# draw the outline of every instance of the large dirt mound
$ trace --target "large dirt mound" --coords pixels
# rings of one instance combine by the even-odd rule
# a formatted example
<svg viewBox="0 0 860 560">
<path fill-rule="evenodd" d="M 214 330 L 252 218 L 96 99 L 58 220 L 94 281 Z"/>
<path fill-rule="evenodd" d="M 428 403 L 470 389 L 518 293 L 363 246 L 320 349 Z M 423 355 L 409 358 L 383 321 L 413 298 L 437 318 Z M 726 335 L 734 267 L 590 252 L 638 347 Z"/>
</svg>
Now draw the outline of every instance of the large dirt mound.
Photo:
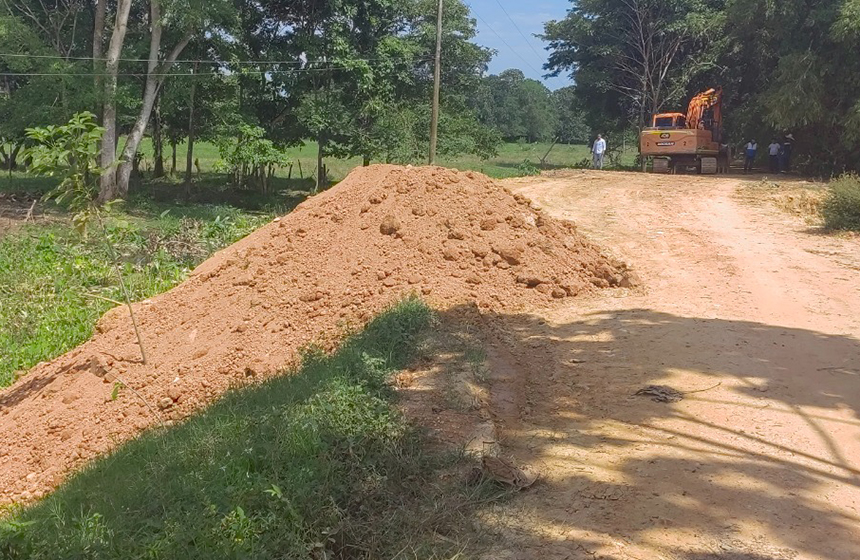
<svg viewBox="0 0 860 560">
<path fill-rule="evenodd" d="M 150 363 L 142 366 L 128 313 L 119 307 L 104 315 L 92 340 L 53 362 L 39 365 L 15 385 L 0 393 L 0 503 L 36 498 L 56 485 L 73 467 L 158 422 L 154 413 L 139 400 L 143 396 L 164 420 L 177 420 L 214 399 L 230 387 L 270 375 L 292 364 L 300 347 L 314 342 L 328 345 L 349 326 L 355 326 L 406 293 L 419 293 L 438 308 L 470 301 L 485 309 L 502 310 L 545 304 L 598 287 L 626 283 L 624 270 L 614 265 L 568 223 L 554 221 L 481 174 L 437 168 L 374 166 L 355 170 L 345 181 L 201 264 L 186 282 L 163 295 L 135 306 Z M 115 391 L 118 381 L 128 386 Z"/>
</svg>

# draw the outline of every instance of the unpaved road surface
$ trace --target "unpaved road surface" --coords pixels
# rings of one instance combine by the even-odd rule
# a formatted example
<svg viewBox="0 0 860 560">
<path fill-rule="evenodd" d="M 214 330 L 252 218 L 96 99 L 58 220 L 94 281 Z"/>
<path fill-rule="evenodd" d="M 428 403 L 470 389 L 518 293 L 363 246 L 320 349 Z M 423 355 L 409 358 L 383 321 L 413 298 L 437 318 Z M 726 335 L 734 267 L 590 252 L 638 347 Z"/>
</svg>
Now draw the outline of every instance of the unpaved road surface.
<svg viewBox="0 0 860 560">
<path fill-rule="evenodd" d="M 612 292 L 540 313 L 487 317 L 487 325 L 500 325 L 490 346 L 492 404 L 503 449 L 519 461 L 540 468 L 543 481 L 509 503 L 486 512 L 482 524 L 494 533 L 492 558 L 656 560 L 857 560 L 860 556 L 860 242 L 857 238 L 825 236 L 771 205 L 754 205 L 736 196 L 744 179 L 600 172 L 571 172 L 554 176 L 508 181 L 507 186 L 528 197 L 552 215 L 573 220 L 587 235 L 630 264 L 642 279 L 642 288 Z M 633 393 L 655 383 L 688 393 L 679 403 L 661 403 Z"/>
</svg>

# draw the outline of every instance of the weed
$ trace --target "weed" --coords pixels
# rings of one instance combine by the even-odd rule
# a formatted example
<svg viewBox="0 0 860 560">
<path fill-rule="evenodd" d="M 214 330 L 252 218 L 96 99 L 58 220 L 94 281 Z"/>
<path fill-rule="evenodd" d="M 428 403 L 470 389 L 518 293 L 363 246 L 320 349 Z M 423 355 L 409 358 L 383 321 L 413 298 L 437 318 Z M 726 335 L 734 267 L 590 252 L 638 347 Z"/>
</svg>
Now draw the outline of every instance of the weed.
<svg viewBox="0 0 860 560">
<path fill-rule="evenodd" d="M 540 169 L 533 163 L 529 159 L 525 159 L 517 166 L 517 170 L 521 175 L 526 176 L 531 176 L 540 174 Z"/>
<path fill-rule="evenodd" d="M 381 315 L 329 357 L 308 351 L 298 372 L 232 393 L 204 412 L 175 427 L 150 432 L 91 465 L 39 504 L 12 515 L 0 528 L 0 557 L 11 559 L 98 558 L 110 559 L 263 558 L 449 558 L 464 548 L 469 526 L 464 520 L 481 501 L 489 498 L 490 487 L 469 488 L 451 474 L 461 457 L 426 453 L 421 437 L 391 404 L 392 393 L 384 381 L 412 360 L 431 321 L 431 312 L 421 301 L 409 299 Z"/>
<path fill-rule="evenodd" d="M 860 231 L 860 176 L 853 174 L 845 174 L 830 183 L 830 190 L 821 207 L 821 213 L 826 228 L 838 230 L 851 230 Z"/>
</svg>

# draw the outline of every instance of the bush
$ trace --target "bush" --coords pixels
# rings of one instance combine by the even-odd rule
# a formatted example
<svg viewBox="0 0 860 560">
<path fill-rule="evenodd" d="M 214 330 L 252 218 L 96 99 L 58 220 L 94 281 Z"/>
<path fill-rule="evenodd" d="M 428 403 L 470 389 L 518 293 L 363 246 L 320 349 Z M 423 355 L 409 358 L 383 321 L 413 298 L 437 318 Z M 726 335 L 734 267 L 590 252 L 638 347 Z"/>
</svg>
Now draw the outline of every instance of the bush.
<svg viewBox="0 0 860 560">
<path fill-rule="evenodd" d="M 825 227 L 831 229 L 860 231 L 860 176 L 853 174 L 846 174 L 831 182 L 830 191 L 822 206 L 821 211 Z"/>
<path fill-rule="evenodd" d="M 532 176 L 540 174 L 540 169 L 533 163 L 529 159 L 525 159 L 523 162 L 518 165 L 517 169 L 519 173 L 524 176 Z"/>
</svg>

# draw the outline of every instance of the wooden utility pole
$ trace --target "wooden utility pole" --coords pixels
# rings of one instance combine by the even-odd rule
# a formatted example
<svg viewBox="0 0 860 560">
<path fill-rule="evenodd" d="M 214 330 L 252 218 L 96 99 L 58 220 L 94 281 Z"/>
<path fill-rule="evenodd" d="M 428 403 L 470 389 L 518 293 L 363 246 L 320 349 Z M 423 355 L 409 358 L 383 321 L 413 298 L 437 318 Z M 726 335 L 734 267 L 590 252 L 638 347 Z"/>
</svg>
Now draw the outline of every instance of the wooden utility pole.
<svg viewBox="0 0 860 560">
<path fill-rule="evenodd" d="M 436 44 L 434 78 L 434 84 L 432 108 L 431 119 L 430 142 L 429 164 L 434 165 L 436 156 L 439 111 L 440 85 L 441 79 L 441 54 L 442 30 L 443 0 L 438 0 Z"/>
</svg>

